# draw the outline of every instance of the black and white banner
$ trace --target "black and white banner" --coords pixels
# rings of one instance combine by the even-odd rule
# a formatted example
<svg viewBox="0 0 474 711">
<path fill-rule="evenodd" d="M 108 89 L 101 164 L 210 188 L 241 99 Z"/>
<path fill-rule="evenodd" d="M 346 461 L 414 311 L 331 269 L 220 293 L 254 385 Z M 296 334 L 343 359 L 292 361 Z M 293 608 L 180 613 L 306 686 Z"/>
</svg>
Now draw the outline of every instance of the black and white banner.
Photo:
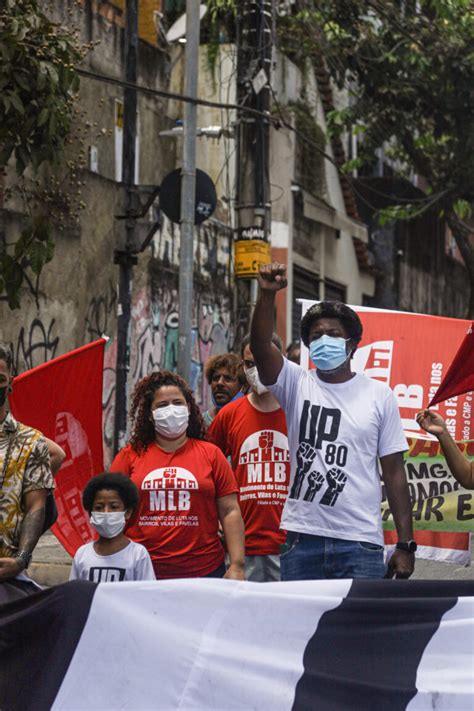
<svg viewBox="0 0 474 711">
<path fill-rule="evenodd" d="M 452 711 L 474 709 L 474 581 L 326 581 L 260 584 L 208 579 L 114 584 L 70 583 L 0 607 L 0 711 L 101 710 L 131 709 L 139 711 L 182 709 L 219 710 L 237 709 L 317 711 L 424 710 Z"/>
</svg>

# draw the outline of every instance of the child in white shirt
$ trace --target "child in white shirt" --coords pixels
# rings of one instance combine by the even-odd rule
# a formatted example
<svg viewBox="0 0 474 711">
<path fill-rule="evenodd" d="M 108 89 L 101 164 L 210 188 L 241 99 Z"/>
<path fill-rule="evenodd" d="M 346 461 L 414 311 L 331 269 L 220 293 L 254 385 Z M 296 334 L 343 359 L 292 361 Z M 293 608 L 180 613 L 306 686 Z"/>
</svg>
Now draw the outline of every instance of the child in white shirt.
<svg viewBox="0 0 474 711">
<path fill-rule="evenodd" d="M 123 474 L 106 472 L 91 479 L 84 489 L 82 499 L 84 508 L 90 515 L 90 522 L 99 535 L 98 540 L 85 544 L 78 549 L 74 557 L 70 576 L 70 580 L 82 579 L 98 583 L 103 582 L 150 580 L 156 579 L 150 557 L 145 547 L 127 538 L 123 533 L 126 523 L 132 515 L 139 502 L 138 490 L 133 482 Z"/>
</svg>

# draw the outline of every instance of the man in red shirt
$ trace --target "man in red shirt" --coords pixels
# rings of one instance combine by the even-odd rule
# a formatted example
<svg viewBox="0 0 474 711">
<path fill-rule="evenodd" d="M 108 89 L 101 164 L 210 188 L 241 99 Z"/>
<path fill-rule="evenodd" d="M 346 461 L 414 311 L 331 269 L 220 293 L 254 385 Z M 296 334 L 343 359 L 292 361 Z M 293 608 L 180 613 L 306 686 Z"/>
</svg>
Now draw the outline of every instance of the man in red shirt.
<svg viewBox="0 0 474 711">
<path fill-rule="evenodd" d="M 219 446 L 225 455 L 230 458 L 239 488 L 239 501 L 245 528 L 245 549 L 246 579 L 259 582 L 280 580 L 280 565 L 279 561 L 280 545 L 285 542 L 285 533 L 279 529 L 283 505 L 287 496 L 290 468 L 286 421 L 283 411 L 276 400 L 260 382 L 252 354 L 249 347 L 249 337 L 244 337 L 242 351 L 244 371 L 251 390 L 248 395 L 228 405 L 217 414 L 208 431 L 208 438 Z M 282 344 L 280 338 L 274 333 L 272 341 L 282 351 Z"/>
</svg>

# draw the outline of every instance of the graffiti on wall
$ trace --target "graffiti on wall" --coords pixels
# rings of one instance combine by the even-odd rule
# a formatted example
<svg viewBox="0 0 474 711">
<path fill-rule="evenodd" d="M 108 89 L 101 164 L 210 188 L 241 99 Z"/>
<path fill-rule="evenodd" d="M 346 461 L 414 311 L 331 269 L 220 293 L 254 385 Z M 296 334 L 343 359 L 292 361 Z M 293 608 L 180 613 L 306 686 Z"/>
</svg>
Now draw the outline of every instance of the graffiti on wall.
<svg viewBox="0 0 474 711">
<path fill-rule="evenodd" d="M 135 383 L 156 369 L 176 370 L 178 357 L 178 294 L 179 230 L 165 219 L 152 244 L 148 270 L 147 285 L 133 294 L 131 317 L 130 344 L 129 399 Z M 194 285 L 193 334 L 190 385 L 202 410 L 209 406 L 209 390 L 204 375 L 205 364 L 210 356 L 228 351 L 234 342 L 231 293 L 231 251 L 232 233 L 209 223 L 199 229 L 195 250 L 195 267 L 199 278 Z M 107 291 L 92 298 L 86 316 L 86 330 L 89 340 L 114 333 L 116 324 L 117 294 L 111 284 Z M 116 341 L 112 341 L 107 347 L 105 353 L 103 407 L 103 422 L 106 466 L 111 461 L 113 444 L 115 385 Z"/>
<path fill-rule="evenodd" d="M 143 377 L 157 368 L 171 370 L 176 370 L 178 355 L 178 299 L 177 274 L 168 274 L 158 279 L 151 279 L 149 288 L 142 289 L 138 295 L 132 310 L 132 327 L 131 372 L 133 384 Z M 227 351 L 232 341 L 230 313 L 231 309 L 230 298 L 227 293 L 217 292 L 208 285 L 198 284 L 195 288 L 191 377 L 190 384 L 200 405 L 206 409 L 208 405 L 208 388 L 203 379 L 204 365 L 210 356 Z"/>
<path fill-rule="evenodd" d="M 57 334 L 57 328 L 55 318 L 43 319 L 38 316 L 32 320 L 28 327 L 23 326 L 20 330 L 16 342 L 11 342 L 11 348 L 13 355 L 15 372 L 19 373 L 25 370 L 28 370 L 49 360 L 56 356 L 60 338 Z"/>
<path fill-rule="evenodd" d="M 178 355 L 178 345 L 177 274 L 162 274 L 159 279 L 151 278 L 149 287 L 142 288 L 134 297 L 132 306 L 129 395 L 139 380 L 155 370 L 161 369 L 176 370 Z M 190 384 L 203 411 L 209 406 L 209 390 L 204 375 L 205 364 L 210 356 L 230 350 L 233 340 L 230 296 L 226 293 L 216 292 L 207 285 L 197 285 L 193 318 L 193 340 Z M 110 462 L 112 457 L 114 421 L 116 346 L 114 339 L 106 348 L 104 366 L 103 420 L 106 467 Z"/>
<path fill-rule="evenodd" d="M 117 304 L 117 293 L 111 281 L 109 282 L 106 293 L 92 298 L 88 307 L 85 320 L 86 324 L 86 334 L 89 341 L 93 341 L 105 335 L 109 336 L 113 334 L 115 330 L 115 324 Z"/>
</svg>

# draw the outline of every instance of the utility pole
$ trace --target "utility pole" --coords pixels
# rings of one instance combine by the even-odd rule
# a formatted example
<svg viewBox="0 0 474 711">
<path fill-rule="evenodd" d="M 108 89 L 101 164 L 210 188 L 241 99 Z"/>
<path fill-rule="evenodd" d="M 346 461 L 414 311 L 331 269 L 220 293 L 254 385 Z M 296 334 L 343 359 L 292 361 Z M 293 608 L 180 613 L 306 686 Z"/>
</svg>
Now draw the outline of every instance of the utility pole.
<svg viewBox="0 0 474 711">
<path fill-rule="evenodd" d="M 260 253 L 269 249 L 268 244 L 271 226 L 271 214 L 269 172 L 269 121 L 262 117 L 254 117 L 240 111 L 237 118 L 237 197 L 236 204 L 238 239 L 260 241 Z M 268 113 L 270 109 L 270 86 L 273 39 L 273 0 L 242 0 L 238 21 L 238 103 Z M 247 332 L 257 295 L 257 278 L 237 280 L 238 328 Z"/>
<path fill-rule="evenodd" d="M 192 347 L 193 278 L 194 254 L 195 193 L 196 175 L 196 143 L 197 121 L 197 105 L 187 101 L 184 112 L 183 161 L 181 184 L 181 221 L 180 244 L 179 291 L 178 361 L 177 366 L 178 372 L 188 383 L 190 379 Z M 197 98 L 198 73 L 199 67 L 200 11 L 199 1 L 195 0 L 186 0 L 186 45 L 185 68 L 185 93 L 188 97 Z"/>
<path fill-rule="evenodd" d="M 136 210 L 137 193 L 135 181 L 137 119 L 137 91 L 127 87 L 124 91 L 123 127 L 122 181 L 125 189 L 126 236 L 123 249 L 115 250 L 114 260 L 119 266 L 116 380 L 114 436 L 114 452 L 116 453 L 125 443 L 127 427 L 127 411 L 128 377 L 130 365 L 130 332 L 132 279 L 133 265 L 137 263 L 135 239 L 136 218 L 132 216 Z M 133 83 L 137 83 L 138 45 L 138 0 L 126 0 L 126 21 L 125 40 L 126 44 L 125 81 Z"/>
</svg>

